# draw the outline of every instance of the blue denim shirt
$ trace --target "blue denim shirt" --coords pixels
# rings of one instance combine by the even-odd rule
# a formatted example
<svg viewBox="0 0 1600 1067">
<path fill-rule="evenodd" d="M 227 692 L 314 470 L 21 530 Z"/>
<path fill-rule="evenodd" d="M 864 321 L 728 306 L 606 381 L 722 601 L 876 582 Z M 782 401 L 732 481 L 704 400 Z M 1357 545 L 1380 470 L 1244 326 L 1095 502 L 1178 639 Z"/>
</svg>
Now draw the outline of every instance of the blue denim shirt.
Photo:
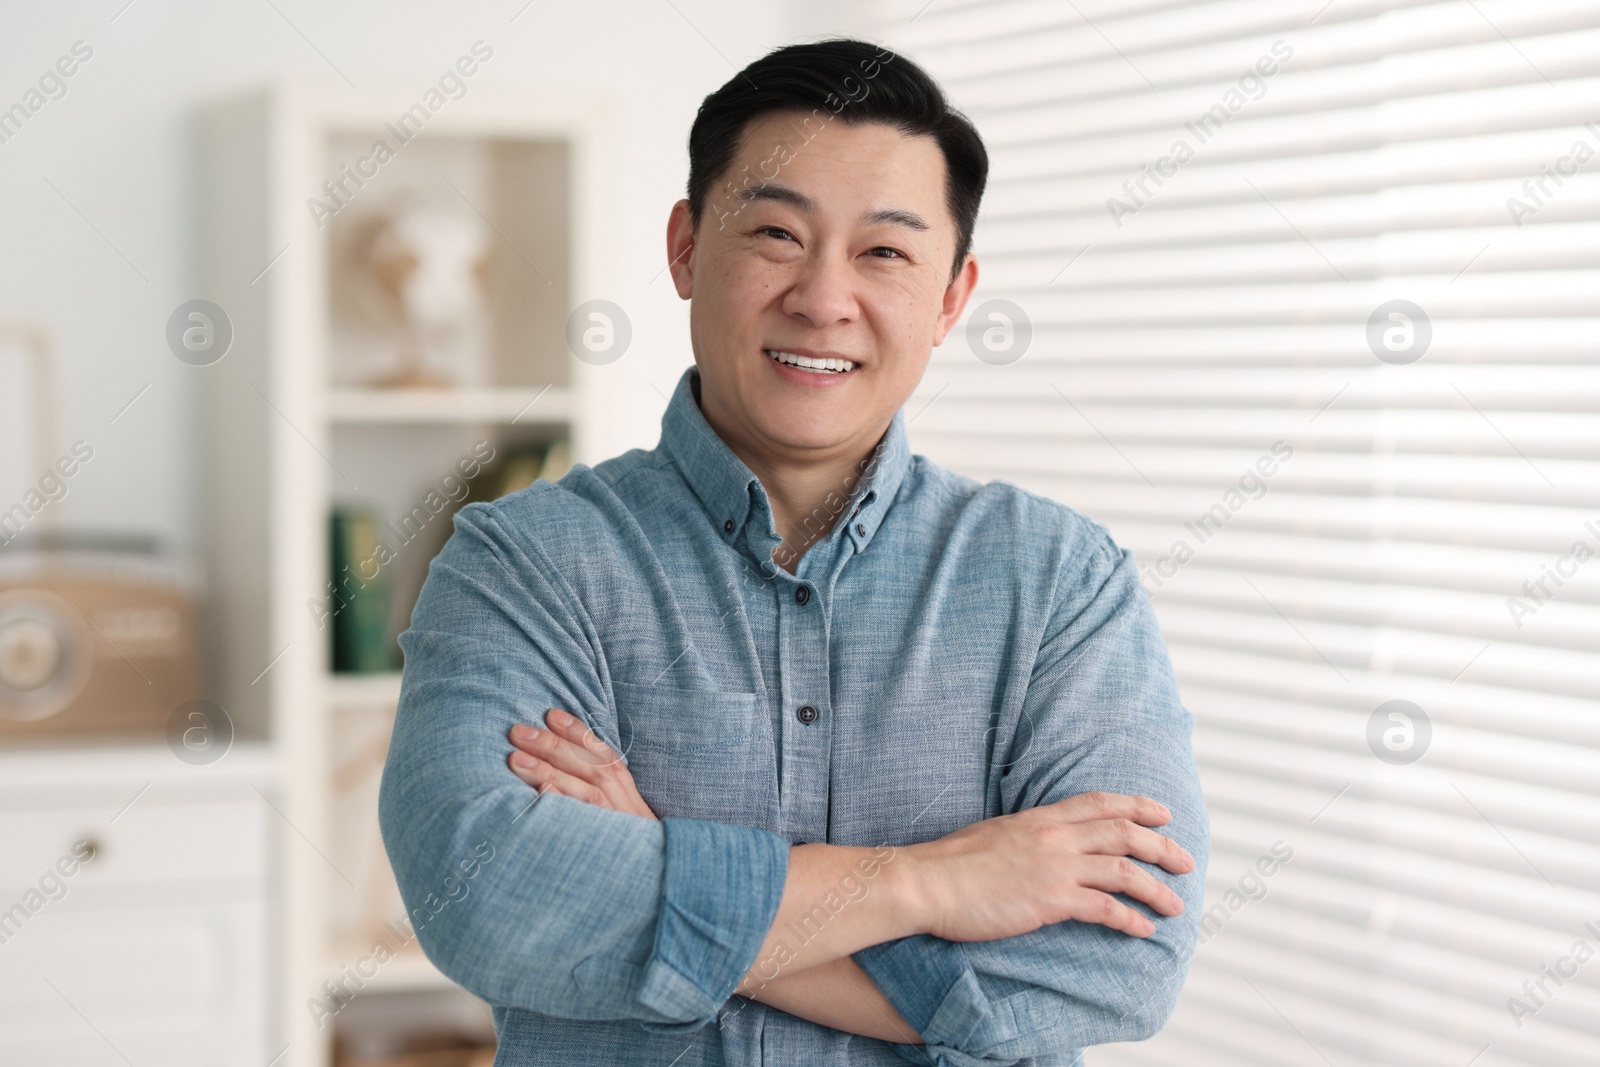
<svg viewBox="0 0 1600 1067">
<path fill-rule="evenodd" d="M 441 972 L 493 1005 L 502 1065 L 657 1065 L 1080 1064 L 1083 1045 L 1146 1038 L 1167 1020 L 1195 944 L 1208 848 L 1208 824 L 1190 747 L 1191 716 L 1181 705 L 1166 650 L 1132 561 L 1098 525 L 1067 507 L 1004 483 L 980 484 L 910 454 L 901 411 L 859 474 L 807 527 L 817 532 L 831 510 L 840 520 L 806 550 L 793 576 L 771 562 L 780 539 L 765 489 L 703 419 L 693 367 L 680 380 L 662 422 L 661 442 L 458 513 L 452 538 L 433 564 L 405 635 L 403 686 L 379 801 L 383 838 L 420 942 Z M 1095 790 L 1153 796 L 1173 811 L 1166 832 L 1196 857 L 1196 870 L 1180 877 L 1146 865 L 1185 901 L 1182 917 L 1159 917 L 1148 940 L 1073 921 L 995 942 L 956 943 L 923 934 L 867 948 L 853 957 L 927 1044 L 899 1044 L 846 1034 L 732 994 L 773 923 L 794 842 L 892 847 L 938 838 L 979 820 Z M 508 770 L 509 728 L 558 706 L 578 715 L 621 754 L 659 822 L 533 791 Z M 866 872 L 820 902 L 811 921 L 822 924 L 873 888 Z"/>
</svg>

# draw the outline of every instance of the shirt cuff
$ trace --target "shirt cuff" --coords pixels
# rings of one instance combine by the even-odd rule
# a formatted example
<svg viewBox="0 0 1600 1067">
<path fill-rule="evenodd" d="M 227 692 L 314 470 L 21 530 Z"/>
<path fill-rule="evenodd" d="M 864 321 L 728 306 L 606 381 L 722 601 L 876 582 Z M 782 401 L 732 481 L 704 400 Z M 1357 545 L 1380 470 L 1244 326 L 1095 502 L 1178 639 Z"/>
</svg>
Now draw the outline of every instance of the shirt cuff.
<svg viewBox="0 0 1600 1067">
<path fill-rule="evenodd" d="M 929 1046 L 940 1045 L 964 1051 L 972 1046 L 980 1028 L 993 1017 L 990 1001 L 983 991 L 961 945 L 932 935 L 921 934 L 873 945 L 857 952 L 852 956 L 888 1000 Z"/>
<path fill-rule="evenodd" d="M 711 1022 L 753 964 L 776 915 L 786 880 L 790 846 L 787 840 L 769 831 L 708 821 L 670 817 L 662 820 L 665 844 L 664 883 L 652 954 L 645 967 L 639 997 L 642 1004 L 679 1023 L 643 1022 L 644 1029 L 660 1032 L 688 1032 Z"/>
</svg>

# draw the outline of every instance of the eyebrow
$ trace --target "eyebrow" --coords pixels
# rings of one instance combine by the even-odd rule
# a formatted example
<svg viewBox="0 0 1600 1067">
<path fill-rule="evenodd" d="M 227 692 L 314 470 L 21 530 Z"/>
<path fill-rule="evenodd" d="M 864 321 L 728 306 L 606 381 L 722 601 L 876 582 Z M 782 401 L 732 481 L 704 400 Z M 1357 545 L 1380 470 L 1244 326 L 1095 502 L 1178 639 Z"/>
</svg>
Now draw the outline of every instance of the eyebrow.
<svg viewBox="0 0 1600 1067">
<path fill-rule="evenodd" d="M 764 183 L 758 186 L 746 188 L 738 197 L 747 202 L 768 201 L 786 204 L 806 214 L 813 213 L 816 205 L 810 198 L 790 187 L 772 183 Z M 881 209 L 863 212 L 861 220 L 866 223 L 895 225 L 918 231 L 928 231 L 930 227 L 921 216 L 903 209 Z"/>
</svg>

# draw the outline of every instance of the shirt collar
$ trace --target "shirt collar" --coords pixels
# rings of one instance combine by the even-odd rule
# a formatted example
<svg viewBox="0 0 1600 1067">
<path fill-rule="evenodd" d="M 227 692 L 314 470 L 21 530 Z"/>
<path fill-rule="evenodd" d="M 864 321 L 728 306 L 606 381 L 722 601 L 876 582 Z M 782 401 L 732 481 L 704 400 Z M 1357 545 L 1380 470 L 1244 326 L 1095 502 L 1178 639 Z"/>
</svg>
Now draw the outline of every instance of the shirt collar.
<svg viewBox="0 0 1600 1067">
<path fill-rule="evenodd" d="M 723 539 L 734 544 L 744 536 L 746 525 L 759 508 L 770 516 L 770 505 L 758 478 L 726 444 L 705 419 L 697 400 L 699 370 L 692 365 L 681 375 L 662 420 L 661 449 L 669 455 L 700 502 L 707 519 Z M 859 551 L 865 548 L 881 523 L 909 469 L 911 459 L 902 410 L 897 410 L 874 452 L 862 462 L 858 477 L 850 484 L 831 537 L 847 536 Z"/>
</svg>

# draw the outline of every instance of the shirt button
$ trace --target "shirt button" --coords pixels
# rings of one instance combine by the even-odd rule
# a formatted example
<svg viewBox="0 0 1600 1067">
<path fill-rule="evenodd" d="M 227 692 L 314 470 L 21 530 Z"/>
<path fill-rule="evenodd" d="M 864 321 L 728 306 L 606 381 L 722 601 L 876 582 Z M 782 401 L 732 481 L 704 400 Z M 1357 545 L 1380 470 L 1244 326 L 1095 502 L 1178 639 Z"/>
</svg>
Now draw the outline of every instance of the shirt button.
<svg viewBox="0 0 1600 1067">
<path fill-rule="evenodd" d="M 808 588 L 804 586 L 796 587 L 794 598 L 798 604 L 803 605 L 808 602 L 810 594 Z"/>
<path fill-rule="evenodd" d="M 866 529 L 864 524 L 858 523 L 855 528 L 855 530 L 858 536 L 866 536 Z"/>
<path fill-rule="evenodd" d="M 797 710 L 796 714 L 799 721 L 804 724 L 809 725 L 816 721 L 819 714 L 818 710 L 813 706 L 808 704 L 802 706 Z"/>
<path fill-rule="evenodd" d="M 732 533 L 735 527 L 735 523 L 733 519 L 730 518 L 724 521 L 723 528 L 726 533 Z"/>
</svg>

